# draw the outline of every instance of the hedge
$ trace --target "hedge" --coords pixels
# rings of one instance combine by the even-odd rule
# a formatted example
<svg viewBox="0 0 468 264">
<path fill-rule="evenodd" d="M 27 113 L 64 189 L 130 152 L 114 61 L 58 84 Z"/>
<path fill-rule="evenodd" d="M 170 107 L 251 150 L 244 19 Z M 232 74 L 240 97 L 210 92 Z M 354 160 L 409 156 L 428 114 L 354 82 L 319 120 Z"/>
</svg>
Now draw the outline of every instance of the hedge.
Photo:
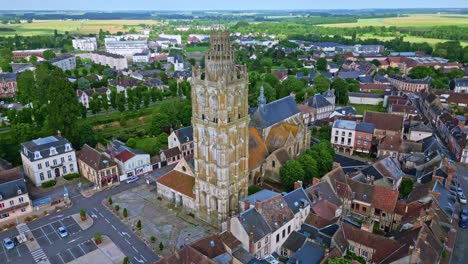
<svg viewBox="0 0 468 264">
<path fill-rule="evenodd" d="M 54 180 L 49 180 L 51 181 L 44 182 L 42 185 L 43 188 L 48 188 L 52 187 L 56 185 L 56 181 Z"/>
<path fill-rule="evenodd" d="M 68 174 L 63 176 L 64 179 L 67 180 L 72 180 L 76 178 L 79 178 L 80 176 L 80 175 L 76 173 L 71 173 L 73 174 Z"/>
</svg>

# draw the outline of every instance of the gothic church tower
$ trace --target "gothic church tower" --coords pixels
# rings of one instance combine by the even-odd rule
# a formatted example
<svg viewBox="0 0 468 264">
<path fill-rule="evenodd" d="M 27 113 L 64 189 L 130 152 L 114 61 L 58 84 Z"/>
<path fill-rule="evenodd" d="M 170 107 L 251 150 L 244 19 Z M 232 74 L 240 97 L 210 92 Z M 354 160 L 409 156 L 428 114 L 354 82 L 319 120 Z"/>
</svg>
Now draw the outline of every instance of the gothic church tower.
<svg viewBox="0 0 468 264">
<path fill-rule="evenodd" d="M 215 225 L 220 225 L 227 217 L 232 210 L 237 212 L 239 200 L 247 195 L 248 181 L 248 157 L 249 135 L 248 128 L 250 119 L 248 112 L 248 76 L 246 66 L 235 66 L 234 50 L 231 46 L 229 32 L 225 30 L 212 30 L 210 40 L 210 48 L 205 57 L 205 69 L 194 69 L 192 79 L 192 120 L 195 151 L 194 155 L 196 207 L 199 217 Z"/>
</svg>

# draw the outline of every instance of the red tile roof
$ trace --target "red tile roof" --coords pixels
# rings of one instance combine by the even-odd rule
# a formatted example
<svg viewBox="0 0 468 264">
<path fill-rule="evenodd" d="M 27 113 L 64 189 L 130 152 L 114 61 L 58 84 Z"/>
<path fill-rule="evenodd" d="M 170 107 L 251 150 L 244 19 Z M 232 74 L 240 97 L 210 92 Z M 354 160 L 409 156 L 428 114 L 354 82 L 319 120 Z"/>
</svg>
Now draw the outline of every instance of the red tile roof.
<svg viewBox="0 0 468 264">
<path fill-rule="evenodd" d="M 156 182 L 157 182 L 172 189 L 177 191 L 187 196 L 195 199 L 195 195 L 193 191 L 195 183 L 195 178 L 191 176 L 175 170 L 173 170 L 157 179 Z"/>
<path fill-rule="evenodd" d="M 380 209 L 387 212 L 393 212 L 395 208 L 398 198 L 399 192 L 396 190 L 392 190 L 379 186 L 374 186 L 374 195 L 372 200 L 372 204 L 375 208 Z"/>
<path fill-rule="evenodd" d="M 364 122 L 372 123 L 374 124 L 376 129 L 394 131 L 401 132 L 403 125 L 403 117 L 402 115 L 398 115 L 386 113 L 374 112 L 366 112 L 364 116 Z"/>
<path fill-rule="evenodd" d="M 125 150 L 123 151 L 119 154 L 115 156 L 117 159 L 123 162 L 125 162 L 134 157 L 136 155 L 134 154 L 128 150 Z"/>
</svg>

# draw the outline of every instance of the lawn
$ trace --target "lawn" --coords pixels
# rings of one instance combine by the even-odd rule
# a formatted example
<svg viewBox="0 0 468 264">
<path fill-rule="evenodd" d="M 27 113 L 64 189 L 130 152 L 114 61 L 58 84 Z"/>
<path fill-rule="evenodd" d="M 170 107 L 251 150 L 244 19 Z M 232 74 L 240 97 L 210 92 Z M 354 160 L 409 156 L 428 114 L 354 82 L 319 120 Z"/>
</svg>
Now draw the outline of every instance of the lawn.
<svg viewBox="0 0 468 264">
<path fill-rule="evenodd" d="M 55 29 L 60 33 L 67 31 L 73 34 L 93 34 L 98 33 L 100 29 L 114 33 L 121 31 L 126 31 L 131 28 L 142 29 L 141 24 L 150 25 L 154 25 L 159 23 L 153 20 L 68 20 L 64 21 L 60 20 L 39 20 L 32 23 L 28 23 L 5 25 L 0 25 L 3 28 L 11 28 L 17 30 L 13 32 L 0 32 L 0 36 L 11 36 L 18 34 L 25 36 L 53 34 Z"/>
<path fill-rule="evenodd" d="M 207 51 L 209 48 L 209 46 L 188 46 L 184 48 L 185 52 L 194 52 L 198 51 L 203 52 Z"/>
<path fill-rule="evenodd" d="M 363 115 L 365 111 L 383 112 L 387 112 L 385 108 L 381 105 L 373 105 L 355 104 L 349 104 L 349 106 L 353 106 L 356 110 L 356 114 L 359 115 Z"/>
<path fill-rule="evenodd" d="M 332 27 L 352 27 L 375 26 L 385 26 L 408 27 L 421 27 L 444 26 L 454 25 L 468 27 L 468 15 L 459 15 L 437 14 L 414 14 L 408 16 L 400 17 L 380 18 L 376 18 L 360 19 L 355 23 L 325 24 L 321 26 Z"/>
</svg>

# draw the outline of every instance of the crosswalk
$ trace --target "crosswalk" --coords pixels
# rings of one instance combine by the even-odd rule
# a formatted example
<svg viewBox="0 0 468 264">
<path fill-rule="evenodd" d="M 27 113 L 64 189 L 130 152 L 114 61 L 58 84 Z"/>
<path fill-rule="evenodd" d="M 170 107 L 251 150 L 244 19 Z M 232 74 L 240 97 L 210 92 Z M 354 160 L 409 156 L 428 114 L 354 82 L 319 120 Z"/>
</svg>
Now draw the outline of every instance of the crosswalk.
<svg viewBox="0 0 468 264">
<path fill-rule="evenodd" d="M 20 234 L 22 233 L 26 233 L 31 231 L 30 230 L 28 226 L 26 225 L 28 224 L 20 224 L 16 226 L 17 229 Z"/>
<path fill-rule="evenodd" d="M 36 250 L 31 252 L 31 254 L 36 264 L 40 262 L 48 259 L 46 255 L 42 249 L 43 248 L 40 248 Z"/>
</svg>

